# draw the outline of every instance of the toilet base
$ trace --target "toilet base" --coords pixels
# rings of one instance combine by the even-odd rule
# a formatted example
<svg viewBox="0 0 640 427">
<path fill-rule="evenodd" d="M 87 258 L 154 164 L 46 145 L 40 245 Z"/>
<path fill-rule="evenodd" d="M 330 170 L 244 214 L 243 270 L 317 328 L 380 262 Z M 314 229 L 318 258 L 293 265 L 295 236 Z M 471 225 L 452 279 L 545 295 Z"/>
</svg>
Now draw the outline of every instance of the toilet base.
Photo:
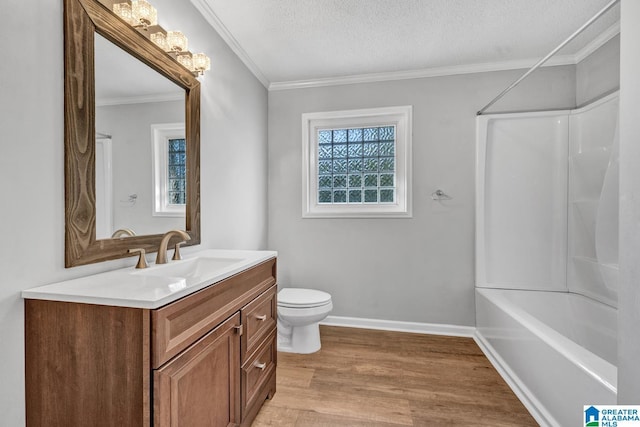
<svg viewBox="0 0 640 427">
<path fill-rule="evenodd" d="M 294 326 L 282 325 L 281 322 L 278 326 L 278 340 L 277 347 L 278 351 L 283 352 L 302 354 L 308 354 L 318 352 L 321 348 L 321 344 L 319 328 L 319 323 L 313 323 L 309 325 L 292 327 Z"/>
</svg>

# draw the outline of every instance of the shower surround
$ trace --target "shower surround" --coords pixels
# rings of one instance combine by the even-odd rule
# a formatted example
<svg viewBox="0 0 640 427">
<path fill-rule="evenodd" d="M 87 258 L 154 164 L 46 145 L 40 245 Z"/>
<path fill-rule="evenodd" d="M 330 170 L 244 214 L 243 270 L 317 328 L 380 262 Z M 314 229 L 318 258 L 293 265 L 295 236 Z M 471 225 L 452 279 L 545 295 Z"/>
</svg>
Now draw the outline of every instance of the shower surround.
<svg viewBox="0 0 640 427">
<path fill-rule="evenodd" d="M 476 235 L 476 295 L 477 341 L 540 424 L 552 426 L 578 425 L 581 420 L 583 404 L 616 404 L 618 241 L 618 97 L 616 92 L 579 109 L 571 110 L 484 115 L 477 118 Z"/>
</svg>

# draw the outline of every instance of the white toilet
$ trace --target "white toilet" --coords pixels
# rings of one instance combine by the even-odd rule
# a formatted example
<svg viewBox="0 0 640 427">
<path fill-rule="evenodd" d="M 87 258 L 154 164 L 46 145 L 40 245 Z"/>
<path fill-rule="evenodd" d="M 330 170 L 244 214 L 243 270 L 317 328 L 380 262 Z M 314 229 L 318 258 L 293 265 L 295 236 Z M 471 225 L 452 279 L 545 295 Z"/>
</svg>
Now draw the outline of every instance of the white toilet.
<svg viewBox="0 0 640 427">
<path fill-rule="evenodd" d="M 277 299 L 278 325 L 278 351 L 303 354 L 313 353 L 321 349 L 319 326 L 319 322 L 326 318 L 333 308 L 330 294 L 319 290 L 295 288 L 284 288 L 279 291 Z"/>
</svg>

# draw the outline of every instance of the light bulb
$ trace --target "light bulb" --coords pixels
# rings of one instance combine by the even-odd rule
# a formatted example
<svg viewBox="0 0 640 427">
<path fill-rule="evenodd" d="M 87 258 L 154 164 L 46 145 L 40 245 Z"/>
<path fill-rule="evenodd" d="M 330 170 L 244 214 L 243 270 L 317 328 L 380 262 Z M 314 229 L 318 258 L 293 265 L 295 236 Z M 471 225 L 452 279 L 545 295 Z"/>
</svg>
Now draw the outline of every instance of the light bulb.
<svg viewBox="0 0 640 427">
<path fill-rule="evenodd" d="M 157 10 L 149 3 L 145 0 L 132 0 L 132 15 L 136 22 L 135 26 L 139 26 L 146 30 L 148 26 L 153 25 L 157 25 Z"/>
<path fill-rule="evenodd" d="M 203 53 L 197 53 L 199 54 L 194 54 L 192 58 L 194 71 L 201 75 L 206 71 L 210 70 L 210 58 Z"/>
<path fill-rule="evenodd" d="M 178 52 L 187 51 L 188 41 L 185 35 L 179 31 L 169 31 L 166 36 L 167 40 L 167 50 L 171 52 Z"/>
<path fill-rule="evenodd" d="M 168 50 L 167 41 L 166 35 L 165 34 L 161 32 L 157 32 L 150 35 L 150 37 L 151 41 L 157 45 L 157 46 L 166 51 Z"/>
<path fill-rule="evenodd" d="M 136 23 L 133 15 L 132 6 L 128 3 L 117 3 L 113 5 L 113 11 L 117 16 L 121 18 L 129 24 L 134 26 Z"/>
<path fill-rule="evenodd" d="M 194 72 L 192 56 L 189 54 L 181 54 L 176 57 L 177 61 L 190 71 Z"/>
</svg>

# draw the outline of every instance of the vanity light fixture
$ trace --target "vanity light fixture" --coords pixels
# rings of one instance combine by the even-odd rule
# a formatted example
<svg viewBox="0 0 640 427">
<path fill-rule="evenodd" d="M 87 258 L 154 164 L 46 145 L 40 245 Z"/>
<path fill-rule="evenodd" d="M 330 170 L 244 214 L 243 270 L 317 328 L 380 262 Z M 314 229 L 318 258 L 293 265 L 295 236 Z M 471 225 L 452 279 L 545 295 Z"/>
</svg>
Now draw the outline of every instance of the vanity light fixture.
<svg viewBox="0 0 640 427">
<path fill-rule="evenodd" d="M 176 60 L 181 64 L 191 71 L 196 77 L 202 75 L 205 71 L 210 70 L 210 59 L 204 53 L 192 54 L 190 52 L 187 52 L 176 55 Z"/>
<path fill-rule="evenodd" d="M 166 36 L 167 44 L 167 51 L 171 53 L 176 53 L 183 52 L 187 51 L 188 47 L 188 41 L 186 37 L 182 32 L 178 31 L 168 31 Z"/>
<path fill-rule="evenodd" d="M 117 3 L 113 5 L 113 12 L 119 17 L 129 24 L 131 25 L 135 25 L 135 21 L 133 15 L 132 6 L 128 3 Z"/>
<path fill-rule="evenodd" d="M 188 52 L 186 53 L 177 55 L 176 59 L 179 63 L 192 72 L 194 71 L 192 55 Z"/>
<path fill-rule="evenodd" d="M 149 26 L 157 25 L 157 10 L 149 3 L 145 0 L 132 0 L 131 2 L 117 3 L 113 4 L 113 9 L 114 13 L 131 25 L 138 29 L 147 30 Z"/>
<path fill-rule="evenodd" d="M 205 71 L 210 70 L 210 60 L 208 56 L 203 53 L 192 54 L 188 49 L 188 39 L 181 31 L 166 31 L 157 24 L 157 11 L 150 3 L 145 0 L 132 0 L 113 4 L 113 12 L 125 21 L 130 25 L 137 29 L 146 37 L 163 50 L 168 53 L 178 62 L 189 70 L 197 77 L 203 75 Z"/>
<path fill-rule="evenodd" d="M 165 33 L 159 31 L 159 32 L 154 33 L 150 34 L 150 37 L 151 41 L 165 51 L 168 51 L 168 47 L 166 35 Z"/>
<path fill-rule="evenodd" d="M 148 27 L 153 25 L 157 25 L 157 10 L 150 4 L 145 0 L 132 0 L 132 14 L 134 18 L 137 22 L 134 27 L 142 29 L 146 31 Z"/>
<path fill-rule="evenodd" d="M 192 71 L 198 75 L 202 75 L 206 71 L 210 70 L 210 58 L 203 53 L 197 53 L 192 56 L 193 69 Z"/>
</svg>

